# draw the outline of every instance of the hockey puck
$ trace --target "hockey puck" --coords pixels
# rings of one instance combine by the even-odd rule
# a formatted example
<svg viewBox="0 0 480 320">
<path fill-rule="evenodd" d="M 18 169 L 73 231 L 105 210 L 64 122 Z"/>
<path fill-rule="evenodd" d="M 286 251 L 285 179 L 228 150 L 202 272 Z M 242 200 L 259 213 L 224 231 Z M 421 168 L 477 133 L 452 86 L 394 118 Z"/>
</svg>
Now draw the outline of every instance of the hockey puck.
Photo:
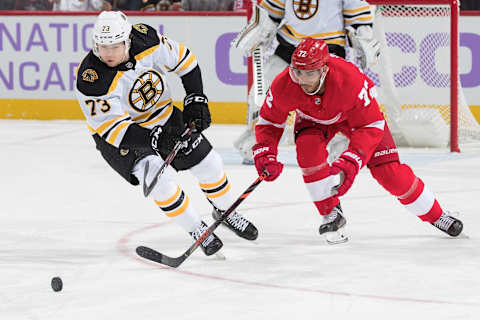
<svg viewBox="0 0 480 320">
<path fill-rule="evenodd" d="M 53 277 L 51 281 L 51 285 L 52 289 L 56 292 L 61 291 L 63 287 L 63 283 L 61 278 L 59 277 Z"/>
</svg>

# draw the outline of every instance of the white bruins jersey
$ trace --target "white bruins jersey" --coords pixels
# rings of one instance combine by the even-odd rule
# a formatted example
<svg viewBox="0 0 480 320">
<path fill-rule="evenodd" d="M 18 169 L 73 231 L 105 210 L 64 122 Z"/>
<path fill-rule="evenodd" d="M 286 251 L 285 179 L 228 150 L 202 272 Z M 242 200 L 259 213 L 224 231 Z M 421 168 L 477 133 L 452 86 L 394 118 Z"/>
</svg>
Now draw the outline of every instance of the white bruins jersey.
<svg viewBox="0 0 480 320">
<path fill-rule="evenodd" d="M 196 57 L 183 45 L 157 33 L 152 27 L 142 24 L 132 26 L 130 56 L 129 60 L 113 68 L 109 67 L 90 51 L 77 69 L 77 76 L 76 95 L 87 122 L 88 127 L 92 134 L 97 134 L 110 144 L 118 148 L 129 126 L 134 123 L 150 129 L 158 125 L 163 125 L 169 118 L 173 110 L 171 92 L 165 80 L 164 72 L 174 72 L 180 77 L 192 71 L 197 65 Z"/>
<path fill-rule="evenodd" d="M 346 45 L 346 36 L 345 27 L 350 25 L 373 24 L 373 18 L 370 5 L 366 1 L 360 0 L 263 0 L 260 5 L 267 10 L 272 20 L 282 25 L 278 33 L 279 36 L 292 45 L 297 46 L 300 41 L 308 36 L 317 39 L 322 39 L 329 44 Z"/>
</svg>

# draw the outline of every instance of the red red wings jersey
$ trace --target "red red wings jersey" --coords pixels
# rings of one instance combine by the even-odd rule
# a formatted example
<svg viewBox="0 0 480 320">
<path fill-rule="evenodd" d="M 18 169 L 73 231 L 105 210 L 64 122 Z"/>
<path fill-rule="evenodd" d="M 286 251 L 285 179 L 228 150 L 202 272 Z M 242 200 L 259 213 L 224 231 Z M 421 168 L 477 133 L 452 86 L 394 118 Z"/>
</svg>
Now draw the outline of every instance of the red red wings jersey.
<svg viewBox="0 0 480 320">
<path fill-rule="evenodd" d="M 334 126 L 350 138 L 350 148 L 362 154 L 367 161 L 373 151 L 382 138 L 385 121 L 376 101 L 376 92 L 373 82 L 354 65 L 341 58 L 330 56 L 328 64 L 329 70 L 325 80 L 325 90 L 323 95 L 309 95 L 303 92 L 302 88 L 291 79 L 287 68 L 274 79 L 260 112 L 260 116 L 255 129 L 257 142 L 274 147 L 278 146 L 289 112 L 296 110 L 296 116 L 322 126 Z"/>
</svg>

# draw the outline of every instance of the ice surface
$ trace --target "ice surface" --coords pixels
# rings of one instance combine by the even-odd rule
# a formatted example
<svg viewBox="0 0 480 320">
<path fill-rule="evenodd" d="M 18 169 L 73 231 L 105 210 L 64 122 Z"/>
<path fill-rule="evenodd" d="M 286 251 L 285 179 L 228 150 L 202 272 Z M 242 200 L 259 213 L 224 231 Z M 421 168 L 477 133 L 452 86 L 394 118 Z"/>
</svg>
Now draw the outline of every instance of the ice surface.
<svg viewBox="0 0 480 320">
<path fill-rule="evenodd" d="M 352 190 L 342 201 L 347 221 L 348 243 L 329 247 L 318 234 L 320 218 L 309 199 L 291 150 L 282 150 L 281 158 L 288 163 L 280 179 L 272 183 L 263 183 L 241 206 L 242 212 L 260 228 L 259 239 L 253 243 L 240 239 L 222 227 L 217 232 L 224 242 L 225 262 L 205 257 L 199 249 L 177 271 L 136 258 L 134 250 L 137 245 L 147 245 L 173 256 L 180 255 L 191 243 L 191 238 L 179 227 L 163 216 L 153 203 L 144 198 L 140 187 L 131 187 L 107 166 L 96 150 L 84 123 L 80 121 L 4 121 L 0 122 L 1 169 L 0 252 L 0 319 L 96 320 L 119 319 L 303 319 L 478 319 L 480 315 L 480 149 L 472 148 L 461 154 L 450 154 L 441 150 L 401 150 L 402 157 L 436 194 L 444 208 L 460 212 L 468 237 L 452 239 L 412 215 L 376 184 L 367 170 L 362 170 Z M 239 126 L 216 125 L 206 132 L 224 159 L 233 190 L 239 194 L 256 178 L 254 167 L 240 165 L 240 158 L 230 144 L 243 128 Z M 179 181 L 206 220 L 211 223 L 210 208 L 191 175 L 184 173 L 179 176 Z M 53 276 L 63 277 L 64 289 L 58 293 L 51 291 L 50 281 Z"/>
</svg>

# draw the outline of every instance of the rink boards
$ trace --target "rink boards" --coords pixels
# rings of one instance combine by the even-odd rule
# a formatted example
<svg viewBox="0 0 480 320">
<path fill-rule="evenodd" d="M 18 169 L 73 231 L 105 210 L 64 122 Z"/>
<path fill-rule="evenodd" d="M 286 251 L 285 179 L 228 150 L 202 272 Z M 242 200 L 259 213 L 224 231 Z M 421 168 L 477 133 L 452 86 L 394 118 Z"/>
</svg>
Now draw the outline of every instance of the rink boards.
<svg viewBox="0 0 480 320">
<path fill-rule="evenodd" d="M 0 62 L 0 118 L 43 119 L 82 119 L 83 115 L 74 97 L 75 69 L 83 57 L 91 48 L 91 34 L 95 14 L 49 15 L 37 15 L 34 20 L 30 15 L 17 15 L 9 14 L 0 16 L 0 50 L 2 58 Z M 236 13 L 202 16 L 183 13 L 180 16 L 164 13 L 161 15 L 129 15 L 132 23 L 145 23 L 157 28 L 165 35 L 189 47 L 197 57 L 200 64 L 204 81 L 205 92 L 209 98 L 213 121 L 217 123 L 243 123 L 245 119 L 247 88 L 247 60 L 237 51 L 230 48 L 230 42 L 240 29 L 244 26 L 246 19 L 244 15 Z M 480 117 L 480 66 L 472 61 L 480 55 L 480 33 L 475 26 L 480 18 L 476 16 L 462 16 L 460 22 L 460 76 L 467 100 L 478 121 Z M 172 89 L 174 98 L 180 106 L 184 93 L 181 81 L 173 75 L 168 75 L 168 83 Z"/>
</svg>

